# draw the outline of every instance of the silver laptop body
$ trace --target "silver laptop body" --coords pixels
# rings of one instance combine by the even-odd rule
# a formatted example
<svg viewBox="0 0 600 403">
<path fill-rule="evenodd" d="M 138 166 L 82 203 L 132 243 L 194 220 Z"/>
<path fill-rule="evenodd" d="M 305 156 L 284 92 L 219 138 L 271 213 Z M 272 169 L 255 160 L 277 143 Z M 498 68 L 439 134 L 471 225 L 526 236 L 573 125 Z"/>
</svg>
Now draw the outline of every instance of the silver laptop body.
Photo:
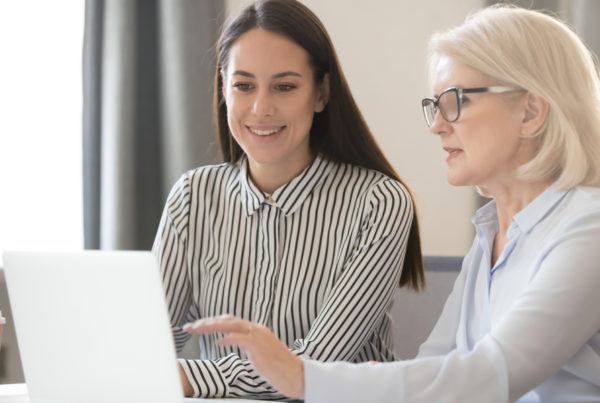
<svg viewBox="0 0 600 403">
<path fill-rule="evenodd" d="M 5 252 L 4 257 L 5 274 L 25 377 L 31 402 L 87 403 L 106 402 L 182 403 L 183 397 L 176 362 L 176 356 L 162 287 L 155 258 L 150 252 L 126 252 L 83 251 L 64 253 L 38 252 Z"/>
</svg>

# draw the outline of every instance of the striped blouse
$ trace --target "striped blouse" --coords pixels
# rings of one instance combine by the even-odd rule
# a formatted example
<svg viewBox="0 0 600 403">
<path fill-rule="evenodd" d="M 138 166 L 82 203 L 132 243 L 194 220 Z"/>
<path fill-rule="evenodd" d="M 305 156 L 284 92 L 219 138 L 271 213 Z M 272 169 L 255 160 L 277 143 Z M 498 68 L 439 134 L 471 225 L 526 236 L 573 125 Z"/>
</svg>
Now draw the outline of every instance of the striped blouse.
<svg viewBox="0 0 600 403">
<path fill-rule="evenodd" d="M 317 157 L 300 175 L 270 195 L 263 193 L 250 180 L 246 162 L 203 167 L 187 172 L 174 186 L 168 198 L 153 248 L 159 260 L 176 344 L 180 350 L 189 337 L 181 328 L 185 322 L 227 313 L 268 326 L 297 355 L 323 361 L 341 360 L 354 362 L 395 360 L 390 312 L 394 288 L 399 282 L 413 211 L 410 196 L 402 184 L 376 171 Z M 202 335 L 200 339 L 201 359 L 180 361 L 197 397 L 230 397 L 249 396 L 266 398 L 282 397 L 253 368 L 238 347 L 222 347 L 216 344 L 217 335 Z"/>
</svg>

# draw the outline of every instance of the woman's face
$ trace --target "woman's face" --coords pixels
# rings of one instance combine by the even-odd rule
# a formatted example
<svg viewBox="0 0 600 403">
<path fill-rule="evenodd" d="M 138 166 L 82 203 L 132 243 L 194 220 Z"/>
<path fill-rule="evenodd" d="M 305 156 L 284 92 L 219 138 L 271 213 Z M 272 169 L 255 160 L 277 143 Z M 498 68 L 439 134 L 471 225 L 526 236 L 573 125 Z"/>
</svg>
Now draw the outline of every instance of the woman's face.
<svg viewBox="0 0 600 403">
<path fill-rule="evenodd" d="M 534 156 L 535 152 L 533 142 L 521 136 L 522 124 L 525 117 L 525 98 L 522 91 L 499 94 L 483 93 L 463 94 L 463 102 L 458 120 L 452 123 L 446 122 L 438 112 L 430 131 L 440 136 L 443 149 L 447 152 L 447 181 L 453 185 L 473 185 L 491 189 L 498 185 L 510 185 L 516 178 L 515 170 Z M 475 69 L 455 61 L 443 55 L 437 66 L 433 92 L 438 95 L 447 88 L 454 86 L 463 88 L 486 87 L 498 85 L 493 79 Z"/>
<path fill-rule="evenodd" d="M 283 171 L 298 173 L 308 165 L 312 159 L 309 142 L 309 135 L 314 113 L 322 111 L 326 103 L 326 97 L 315 83 L 313 71 L 309 63 L 309 55 L 305 50 L 287 37 L 261 29 L 253 29 L 243 34 L 231 46 L 228 63 L 223 73 L 223 93 L 227 106 L 229 127 L 234 137 L 248 157 L 251 172 L 257 168 L 276 169 L 279 174 Z"/>
</svg>

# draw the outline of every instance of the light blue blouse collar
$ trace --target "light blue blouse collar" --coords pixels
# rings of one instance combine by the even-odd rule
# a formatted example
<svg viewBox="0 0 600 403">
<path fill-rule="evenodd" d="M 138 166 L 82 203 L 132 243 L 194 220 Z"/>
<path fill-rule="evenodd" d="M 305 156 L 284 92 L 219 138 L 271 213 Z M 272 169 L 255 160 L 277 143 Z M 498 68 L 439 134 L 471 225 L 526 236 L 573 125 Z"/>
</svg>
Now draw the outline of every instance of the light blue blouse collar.
<svg viewBox="0 0 600 403">
<path fill-rule="evenodd" d="M 527 233 L 549 213 L 570 190 L 564 191 L 555 190 L 554 184 L 547 188 L 524 208 L 513 217 L 514 222 L 522 232 Z M 497 211 L 495 202 L 493 199 L 482 207 L 477 210 L 471 221 L 477 226 L 488 224 L 491 222 L 497 222 Z"/>
</svg>

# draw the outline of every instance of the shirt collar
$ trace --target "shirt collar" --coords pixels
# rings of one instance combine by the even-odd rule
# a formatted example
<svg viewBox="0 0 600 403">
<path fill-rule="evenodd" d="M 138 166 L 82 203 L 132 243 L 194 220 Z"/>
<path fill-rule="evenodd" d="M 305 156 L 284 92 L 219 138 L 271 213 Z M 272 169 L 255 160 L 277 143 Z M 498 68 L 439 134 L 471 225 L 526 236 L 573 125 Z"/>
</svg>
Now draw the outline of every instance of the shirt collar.
<svg viewBox="0 0 600 403">
<path fill-rule="evenodd" d="M 245 212 L 247 216 L 253 214 L 260 206 L 264 202 L 268 199 L 268 195 L 258 189 L 250 179 L 247 158 L 243 157 L 238 163 L 240 167 L 239 172 L 240 194 L 240 199 Z"/>
<path fill-rule="evenodd" d="M 261 191 L 250 179 L 247 158 L 245 157 L 240 160 L 239 183 L 240 181 L 240 196 L 242 205 L 247 216 L 254 214 L 265 202 L 280 208 L 286 216 L 293 214 L 302 204 L 316 187 L 325 179 L 333 167 L 334 163 L 318 155 L 311 164 L 301 173 L 289 182 L 276 190 L 270 195 Z"/>
<path fill-rule="evenodd" d="M 522 232 L 527 233 L 546 216 L 549 211 L 563 198 L 568 191 L 560 191 L 555 189 L 554 186 L 550 186 L 513 217 L 513 220 Z M 478 210 L 471 220 L 477 227 L 497 221 L 496 201 L 492 200 Z"/>
<path fill-rule="evenodd" d="M 552 186 L 550 186 L 523 209 L 514 216 L 514 222 L 518 225 L 522 232 L 527 233 L 548 214 L 561 199 L 566 195 L 568 191 L 561 191 L 557 190 Z"/>
</svg>

